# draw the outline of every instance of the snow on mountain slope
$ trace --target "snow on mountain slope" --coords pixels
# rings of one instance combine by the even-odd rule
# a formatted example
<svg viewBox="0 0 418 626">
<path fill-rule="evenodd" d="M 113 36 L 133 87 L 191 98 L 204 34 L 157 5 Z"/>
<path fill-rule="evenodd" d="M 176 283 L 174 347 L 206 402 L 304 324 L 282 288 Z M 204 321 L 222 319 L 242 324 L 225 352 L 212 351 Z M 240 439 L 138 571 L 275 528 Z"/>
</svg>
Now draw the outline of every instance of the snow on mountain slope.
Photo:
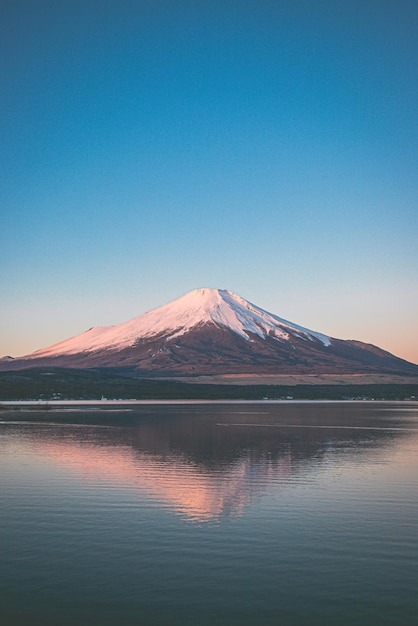
<svg viewBox="0 0 418 626">
<path fill-rule="evenodd" d="M 119 325 L 103 327 L 94 327 L 82 334 L 31 354 L 24 358 L 35 358 L 60 355 L 66 355 L 103 350 L 120 350 L 132 346 L 140 339 L 163 335 L 169 340 L 186 333 L 197 326 L 210 323 L 227 328 L 247 340 L 251 340 L 251 335 L 256 335 L 262 339 L 270 336 L 282 341 L 291 340 L 293 336 L 308 341 L 320 341 L 325 347 L 331 344 L 330 337 L 307 329 L 280 318 L 254 305 L 230 291 L 217 289 L 196 289 L 174 301 Z"/>
</svg>

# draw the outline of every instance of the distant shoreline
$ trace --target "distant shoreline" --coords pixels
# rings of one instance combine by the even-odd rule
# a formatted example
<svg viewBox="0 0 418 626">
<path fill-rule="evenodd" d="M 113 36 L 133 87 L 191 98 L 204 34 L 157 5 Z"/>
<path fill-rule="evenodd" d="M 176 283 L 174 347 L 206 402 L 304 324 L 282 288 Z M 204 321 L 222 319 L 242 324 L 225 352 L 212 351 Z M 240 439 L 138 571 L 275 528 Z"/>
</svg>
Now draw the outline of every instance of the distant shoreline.
<svg viewBox="0 0 418 626">
<path fill-rule="evenodd" d="M 100 370 L 80 370 L 60 368 L 33 369 L 15 372 L 0 372 L 0 403 L 24 401 L 35 406 L 41 403 L 58 406 L 58 402 L 67 403 L 72 402 L 87 403 L 116 402 L 146 404 L 158 401 L 162 403 L 181 403 L 241 401 L 265 402 L 270 401 L 314 401 L 415 400 L 418 396 L 418 377 L 379 376 L 363 374 L 349 377 L 343 375 L 279 376 L 275 375 L 239 376 L 231 374 L 226 377 L 166 378 L 140 378 L 129 372 L 125 373 Z"/>
<path fill-rule="evenodd" d="M 311 403 L 320 404 L 322 403 L 327 404 L 333 403 L 344 404 L 375 403 L 396 404 L 400 402 L 406 402 L 414 404 L 418 404 L 418 399 L 391 400 L 367 398 L 361 399 L 267 399 L 254 400 L 248 399 L 157 399 L 131 400 L 53 400 L 49 401 L 29 400 L 13 400 L 0 402 L 0 411 L 7 410 L 19 409 L 27 407 L 32 409 L 43 410 L 48 410 L 61 409 L 67 407 L 96 407 L 101 408 L 123 406 L 166 405 L 196 405 L 225 404 L 229 405 L 238 404 L 307 404 Z"/>
</svg>

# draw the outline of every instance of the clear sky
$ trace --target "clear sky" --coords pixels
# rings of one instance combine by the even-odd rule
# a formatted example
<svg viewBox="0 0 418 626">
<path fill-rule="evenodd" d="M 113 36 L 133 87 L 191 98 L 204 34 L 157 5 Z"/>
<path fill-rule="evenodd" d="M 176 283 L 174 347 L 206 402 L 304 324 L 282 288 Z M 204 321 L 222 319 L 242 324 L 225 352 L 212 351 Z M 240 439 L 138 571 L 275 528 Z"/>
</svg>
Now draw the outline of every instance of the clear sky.
<svg viewBox="0 0 418 626">
<path fill-rule="evenodd" d="M 189 0 L 3 0 L 0 5 L 1 87 L 0 355 L 18 356 L 78 334 L 91 326 L 121 323 L 198 287 L 227 288 L 268 310 L 301 325 L 342 339 L 355 338 L 374 344 L 418 363 L 418 304 L 417 115 L 418 5 L 415 0 Z"/>
</svg>

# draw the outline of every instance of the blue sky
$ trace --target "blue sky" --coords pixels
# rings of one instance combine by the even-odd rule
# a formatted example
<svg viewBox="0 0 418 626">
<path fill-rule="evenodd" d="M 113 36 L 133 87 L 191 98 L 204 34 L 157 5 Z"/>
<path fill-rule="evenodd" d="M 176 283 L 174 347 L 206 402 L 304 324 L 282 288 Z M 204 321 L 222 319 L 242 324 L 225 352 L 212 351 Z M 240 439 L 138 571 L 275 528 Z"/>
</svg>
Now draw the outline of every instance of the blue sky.
<svg viewBox="0 0 418 626">
<path fill-rule="evenodd" d="M 16 0 L 0 4 L 1 74 L 1 295 L 0 354 L 21 355 L 97 326 L 122 322 L 201 286 L 227 288 L 287 319 L 333 336 L 371 342 L 418 363 L 418 306 L 417 115 L 418 4 L 411 1 L 207 1 L 42 1 Z"/>
</svg>

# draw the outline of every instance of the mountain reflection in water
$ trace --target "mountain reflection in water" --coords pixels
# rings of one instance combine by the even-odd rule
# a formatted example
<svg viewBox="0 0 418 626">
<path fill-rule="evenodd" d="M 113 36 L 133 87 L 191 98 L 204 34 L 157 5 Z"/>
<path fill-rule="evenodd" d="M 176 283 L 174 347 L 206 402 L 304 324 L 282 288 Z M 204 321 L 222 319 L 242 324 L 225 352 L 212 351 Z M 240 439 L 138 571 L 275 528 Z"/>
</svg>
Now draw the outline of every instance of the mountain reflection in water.
<svg viewBox="0 0 418 626">
<path fill-rule="evenodd" d="M 190 520 L 202 522 L 238 515 L 262 497 L 273 483 L 275 488 L 284 489 L 302 476 L 332 465 L 340 455 L 355 455 L 364 461 L 406 435 L 403 429 L 409 430 L 408 412 L 399 413 L 394 406 L 393 411 L 375 412 L 375 405 L 349 405 L 349 412 L 344 404 L 278 405 L 255 405 L 135 407 L 128 416 L 120 416 L 108 409 L 99 415 L 107 425 L 88 424 L 89 415 L 78 415 L 76 424 L 31 423 L 31 450 L 84 480 L 110 483 L 144 493 Z M 52 410 L 48 414 L 48 420 L 54 423 L 60 416 Z"/>
</svg>

